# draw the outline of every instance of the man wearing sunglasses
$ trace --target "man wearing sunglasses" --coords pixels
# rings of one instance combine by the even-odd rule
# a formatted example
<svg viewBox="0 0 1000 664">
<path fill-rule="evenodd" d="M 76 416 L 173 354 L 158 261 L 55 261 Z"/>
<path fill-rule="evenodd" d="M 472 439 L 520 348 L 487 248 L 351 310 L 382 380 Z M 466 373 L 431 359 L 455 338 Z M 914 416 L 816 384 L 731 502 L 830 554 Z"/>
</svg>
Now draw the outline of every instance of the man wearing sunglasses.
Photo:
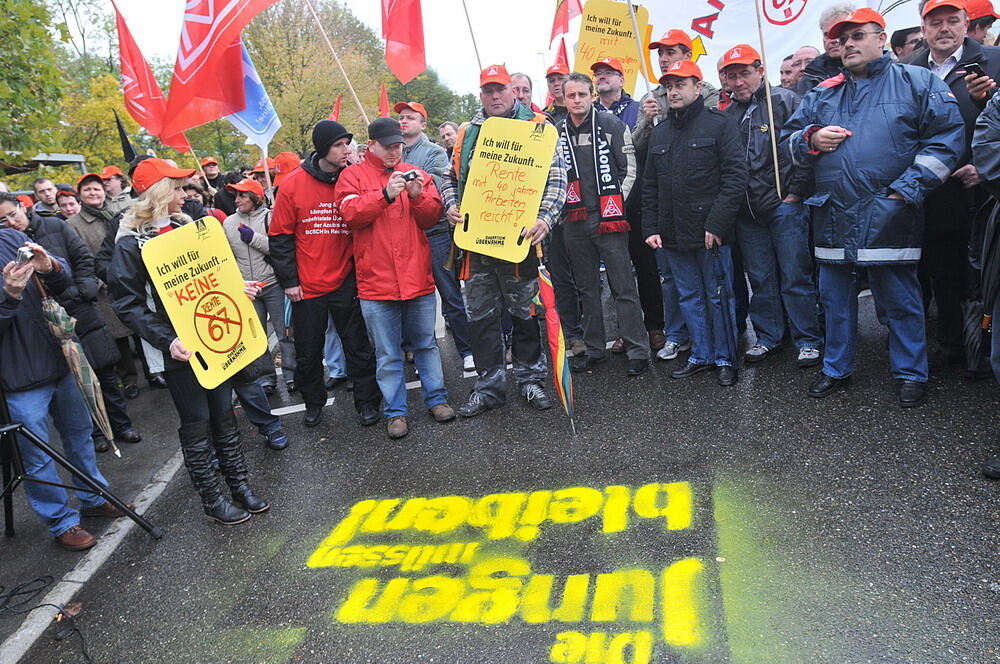
<svg viewBox="0 0 1000 664">
<path fill-rule="evenodd" d="M 958 102 L 964 124 L 965 133 L 959 165 L 943 185 L 928 196 L 924 206 L 926 222 L 920 270 L 925 289 L 923 295 L 926 304 L 933 298 L 937 308 L 935 333 L 939 346 L 930 356 L 930 367 L 934 369 L 963 362 L 964 356 L 962 300 L 966 299 L 966 286 L 969 282 L 968 246 L 970 229 L 976 211 L 988 196 L 979 184 L 979 175 L 971 160 L 971 145 L 975 124 L 987 98 L 975 99 L 970 95 L 965 76 L 975 73 L 984 74 L 988 79 L 1000 80 L 1000 49 L 984 46 L 967 35 L 970 22 L 966 0 L 928 0 L 922 8 L 922 29 L 927 46 L 916 51 L 904 62 L 928 69 L 945 82 Z"/>
<path fill-rule="evenodd" d="M 923 303 L 917 272 L 923 233 L 923 203 L 926 195 L 951 177 L 965 149 L 964 127 L 956 98 L 940 78 L 927 69 L 894 63 L 884 49 L 887 40 L 884 18 L 872 9 L 862 8 L 831 26 L 829 36 L 841 43 L 844 72 L 817 85 L 782 129 L 782 144 L 796 165 L 813 167 L 816 193 L 804 202 L 812 211 L 815 256 L 819 264 L 819 294 L 827 316 L 823 371 L 808 390 L 811 397 L 822 398 L 846 385 L 852 374 L 857 332 L 858 268 L 866 268 L 879 319 L 889 327 L 889 358 L 900 406 L 918 406 L 925 400 L 928 369 Z"/>
</svg>

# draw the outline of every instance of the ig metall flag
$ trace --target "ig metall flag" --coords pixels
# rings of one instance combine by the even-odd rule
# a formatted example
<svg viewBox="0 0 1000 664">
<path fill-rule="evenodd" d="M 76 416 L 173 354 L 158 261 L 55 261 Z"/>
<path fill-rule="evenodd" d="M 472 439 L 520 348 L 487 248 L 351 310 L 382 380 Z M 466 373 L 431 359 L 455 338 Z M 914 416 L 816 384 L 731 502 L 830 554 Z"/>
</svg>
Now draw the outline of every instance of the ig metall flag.
<svg viewBox="0 0 1000 664">
<path fill-rule="evenodd" d="M 271 141 L 274 135 L 281 127 L 281 123 L 256 71 L 245 45 L 241 44 L 246 107 L 242 111 L 226 116 L 226 119 L 248 138 L 246 143 L 257 145 L 263 150 Z"/>
</svg>

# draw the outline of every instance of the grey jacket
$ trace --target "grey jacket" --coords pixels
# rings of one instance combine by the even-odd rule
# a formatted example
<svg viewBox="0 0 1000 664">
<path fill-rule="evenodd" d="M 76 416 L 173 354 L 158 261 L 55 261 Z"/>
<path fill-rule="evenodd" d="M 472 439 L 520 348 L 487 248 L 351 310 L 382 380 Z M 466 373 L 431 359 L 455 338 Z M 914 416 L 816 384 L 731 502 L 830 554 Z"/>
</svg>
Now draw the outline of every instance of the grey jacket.
<svg viewBox="0 0 1000 664">
<path fill-rule="evenodd" d="M 444 180 L 451 168 L 447 153 L 443 148 L 429 140 L 426 134 L 421 134 L 420 138 L 413 144 L 408 146 L 404 145 L 402 157 L 402 161 L 422 169 L 432 176 L 436 188 L 440 191 Z M 432 235 L 444 232 L 450 232 L 450 227 L 446 215 L 442 214 L 441 219 L 432 227 L 424 231 L 426 235 Z"/>
<path fill-rule="evenodd" d="M 263 282 L 266 286 L 276 282 L 274 271 L 268 259 L 270 252 L 268 237 L 268 228 L 270 221 L 270 209 L 263 205 L 247 215 L 238 211 L 225 219 L 223 226 L 228 240 L 231 246 L 241 273 L 245 280 Z M 249 244 L 242 241 L 237 227 L 242 224 L 252 229 L 254 234 Z"/>
</svg>

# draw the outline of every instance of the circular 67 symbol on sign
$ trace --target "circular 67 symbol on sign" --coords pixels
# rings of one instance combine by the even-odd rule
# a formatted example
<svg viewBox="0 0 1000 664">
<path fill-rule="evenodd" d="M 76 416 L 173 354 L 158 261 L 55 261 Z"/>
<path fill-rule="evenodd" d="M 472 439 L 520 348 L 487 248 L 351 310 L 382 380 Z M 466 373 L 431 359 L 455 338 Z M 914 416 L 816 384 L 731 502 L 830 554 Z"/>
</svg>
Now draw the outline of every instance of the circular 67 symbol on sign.
<svg viewBox="0 0 1000 664">
<path fill-rule="evenodd" d="M 195 327 L 200 341 L 210 351 L 221 354 L 227 353 L 237 346 L 241 339 L 243 330 L 243 321 L 241 312 L 233 299 L 224 293 L 216 291 L 209 291 L 203 295 L 196 305 L 195 315 Z"/>
</svg>

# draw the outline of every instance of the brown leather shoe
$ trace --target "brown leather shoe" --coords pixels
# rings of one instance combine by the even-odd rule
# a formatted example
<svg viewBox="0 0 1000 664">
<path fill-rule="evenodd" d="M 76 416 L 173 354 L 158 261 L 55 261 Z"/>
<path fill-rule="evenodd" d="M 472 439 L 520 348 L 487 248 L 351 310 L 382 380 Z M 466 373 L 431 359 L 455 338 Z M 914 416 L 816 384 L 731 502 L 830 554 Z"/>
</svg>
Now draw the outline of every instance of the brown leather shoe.
<svg viewBox="0 0 1000 664">
<path fill-rule="evenodd" d="M 447 403 L 441 403 L 443 404 L 438 404 L 432 407 L 429 412 L 437 422 L 446 422 L 454 420 L 456 416 L 454 409 Z"/>
<path fill-rule="evenodd" d="M 611 345 L 610 351 L 613 353 L 624 353 L 626 349 L 624 339 L 620 337 Z"/>
<path fill-rule="evenodd" d="M 406 436 L 408 433 L 408 426 L 406 416 L 397 416 L 389 419 L 388 421 L 387 428 L 388 436 L 392 439 L 399 439 Z"/>
<path fill-rule="evenodd" d="M 71 527 L 60 535 L 55 538 L 55 542 L 64 549 L 71 551 L 83 551 L 91 548 L 97 543 L 97 539 L 82 527 L 78 525 Z"/>
<path fill-rule="evenodd" d="M 655 352 L 663 348 L 666 342 L 665 336 L 662 330 L 654 330 L 648 330 L 651 350 Z"/>
<path fill-rule="evenodd" d="M 124 512 L 110 502 L 106 501 L 99 506 L 88 508 L 84 508 L 80 510 L 82 516 L 89 517 L 116 518 L 126 516 Z M 134 510 L 134 505 L 129 503 L 125 503 L 130 509 Z"/>
</svg>

